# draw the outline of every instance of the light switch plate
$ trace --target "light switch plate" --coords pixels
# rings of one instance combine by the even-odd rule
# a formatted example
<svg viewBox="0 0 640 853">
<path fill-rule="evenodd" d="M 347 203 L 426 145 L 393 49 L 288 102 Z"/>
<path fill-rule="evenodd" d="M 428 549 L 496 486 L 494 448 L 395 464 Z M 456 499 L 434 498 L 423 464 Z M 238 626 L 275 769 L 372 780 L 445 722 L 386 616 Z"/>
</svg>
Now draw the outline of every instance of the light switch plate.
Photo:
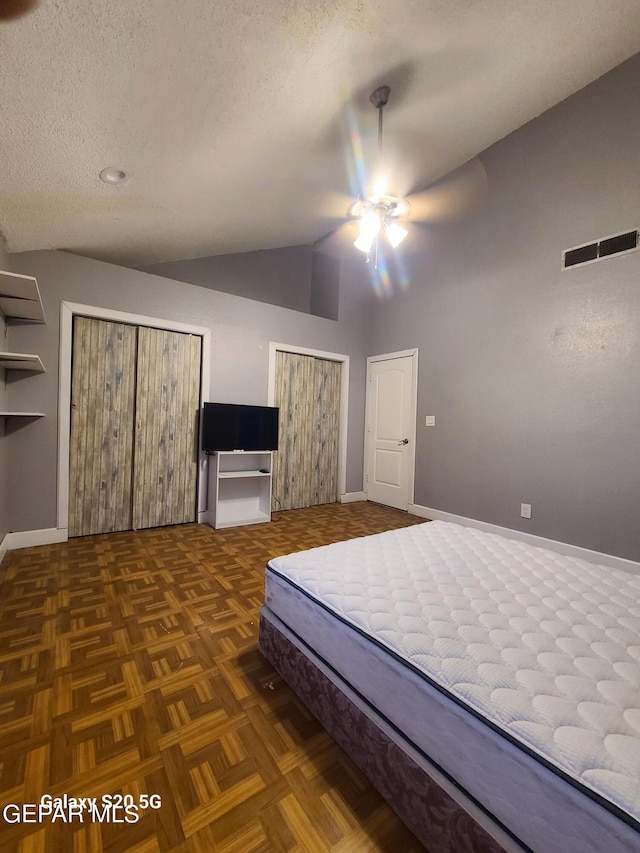
<svg viewBox="0 0 640 853">
<path fill-rule="evenodd" d="M 428 426 L 435 426 L 435 416 L 426 416 L 425 421 L 425 425 Z"/>
</svg>

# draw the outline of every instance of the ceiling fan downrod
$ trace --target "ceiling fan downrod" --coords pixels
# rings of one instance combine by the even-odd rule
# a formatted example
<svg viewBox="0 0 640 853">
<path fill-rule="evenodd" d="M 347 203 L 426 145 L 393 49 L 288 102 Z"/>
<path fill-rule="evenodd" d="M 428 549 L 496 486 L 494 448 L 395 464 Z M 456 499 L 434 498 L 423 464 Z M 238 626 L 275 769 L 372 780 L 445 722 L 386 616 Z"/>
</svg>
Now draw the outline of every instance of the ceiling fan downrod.
<svg viewBox="0 0 640 853">
<path fill-rule="evenodd" d="M 382 152 L 383 124 L 383 110 L 388 102 L 390 93 L 390 87 L 386 85 L 383 85 L 374 90 L 369 99 L 371 103 L 375 106 L 378 111 L 378 154 L 380 159 Z"/>
</svg>

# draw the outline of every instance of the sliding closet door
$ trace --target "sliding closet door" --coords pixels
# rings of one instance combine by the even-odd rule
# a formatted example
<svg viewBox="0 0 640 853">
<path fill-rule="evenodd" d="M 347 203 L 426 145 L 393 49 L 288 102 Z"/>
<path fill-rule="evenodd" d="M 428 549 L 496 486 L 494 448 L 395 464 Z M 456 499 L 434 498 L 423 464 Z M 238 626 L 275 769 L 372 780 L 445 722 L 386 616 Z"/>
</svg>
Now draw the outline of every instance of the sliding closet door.
<svg viewBox="0 0 640 853">
<path fill-rule="evenodd" d="M 274 454 L 273 477 L 273 494 L 280 503 L 274 506 L 279 509 L 291 509 L 312 505 L 312 479 L 314 466 L 311 459 L 313 431 L 311 425 L 313 414 L 313 386 L 314 358 L 285 352 L 276 351 L 275 389 L 275 405 L 279 407 L 279 450 Z"/>
<path fill-rule="evenodd" d="M 133 525 L 135 529 L 195 521 L 198 460 L 198 426 L 200 385 L 201 337 L 151 328 L 140 327 L 138 343 L 133 514 Z"/>
<path fill-rule="evenodd" d="M 275 390 L 275 405 L 280 408 L 279 450 L 274 455 L 273 491 L 275 497 L 274 508 L 291 509 L 337 501 L 338 437 L 341 363 L 297 354 L 278 351 L 276 355 Z"/>
<path fill-rule="evenodd" d="M 317 358 L 314 361 L 314 429 L 312 457 L 315 467 L 313 479 L 314 495 L 314 504 L 322 504 L 336 501 L 338 497 L 338 450 L 341 377 L 341 363 Z"/>
<path fill-rule="evenodd" d="M 78 536 L 129 529 L 132 521 L 131 502 L 133 432 L 135 387 L 136 328 L 128 325 L 80 317 L 74 318 L 71 406 L 69 525 L 69 536 Z"/>
</svg>

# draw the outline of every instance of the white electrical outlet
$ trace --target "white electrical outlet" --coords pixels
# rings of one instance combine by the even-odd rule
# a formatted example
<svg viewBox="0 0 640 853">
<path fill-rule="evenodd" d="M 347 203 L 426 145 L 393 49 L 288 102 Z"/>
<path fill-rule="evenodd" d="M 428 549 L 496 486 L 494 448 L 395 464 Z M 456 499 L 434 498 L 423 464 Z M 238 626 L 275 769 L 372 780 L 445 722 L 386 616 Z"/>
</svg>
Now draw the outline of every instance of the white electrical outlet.
<svg viewBox="0 0 640 853">
<path fill-rule="evenodd" d="M 427 427 L 431 426 L 435 426 L 435 416 L 426 416 L 425 420 L 425 424 Z"/>
<path fill-rule="evenodd" d="M 532 508 L 532 504 L 521 503 L 521 509 L 520 513 L 521 517 L 527 519 L 531 519 Z"/>
</svg>

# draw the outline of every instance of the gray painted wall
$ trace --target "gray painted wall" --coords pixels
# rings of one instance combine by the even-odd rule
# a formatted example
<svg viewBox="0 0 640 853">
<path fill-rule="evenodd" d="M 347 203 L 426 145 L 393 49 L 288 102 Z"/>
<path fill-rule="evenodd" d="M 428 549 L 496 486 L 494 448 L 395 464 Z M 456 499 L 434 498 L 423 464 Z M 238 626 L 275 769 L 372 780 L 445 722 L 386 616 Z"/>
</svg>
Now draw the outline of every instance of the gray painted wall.
<svg viewBox="0 0 640 853">
<path fill-rule="evenodd" d="M 143 271 L 217 290 L 306 313 L 311 313 L 311 280 L 312 246 L 294 246 L 279 249 L 265 250 L 162 263 L 141 267 Z"/>
<path fill-rule="evenodd" d="M 640 226 L 640 114 L 636 102 L 640 84 L 640 55 L 492 147 L 482 157 L 490 183 L 490 198 L 464 222 L 425 230 L 421 248 L 405 258 L 410 287 L 404 292 L 396 285 L 393 297 L 376 303 L 372 321 L 372 355 L 418 345 L 420 351 L 416 483 L 415 503 L 629 558 L 640 560 L 640 251 L 561 273 L 561 253 L 564 249 Z M 532 520 L 520 519 L 520 502 L 532 503 Z M 436 428 L 424 427 L 426 414 L 436 415 Z"/>
<path fill-rule="evenodd" d="M 48 372 L 11 385 L 9 390 L 12 406 L 43 411 L 48 416 L 16 431 L 5 440 L 8 451 L 7 484 L 12 499 L 8 511 L 8 529 L 17 531 L 56 527 L 56 481 L 59 315 L 62 300 L 207 326 L 212 330 L 211 400 L 260 404 L 267 403 L 268 347 L 270 340 L 351 355 L 347 471 L 347 491 L 362 490 L 364 386 L 369 323 L 366 286 L 359 286 L 356 278 L 341 292 L 340 318 L 337 322 L 232 295 L 61 252 L 43 251 L 11 255 L 12 270 L 37 276 L 47 318 L 46 326 L 26 325 L 9 329 L 13 349 L 40 353 Z"/>
<path fill-rule="evenodd" d="M 338 319 L 340 283 L 340 260 L 332 255 L 326 254 L 314 248 L 312 252 L 310 276 L 311 283 L 310 292 L 310 313 L 331 319 Z"/>
</svg>

